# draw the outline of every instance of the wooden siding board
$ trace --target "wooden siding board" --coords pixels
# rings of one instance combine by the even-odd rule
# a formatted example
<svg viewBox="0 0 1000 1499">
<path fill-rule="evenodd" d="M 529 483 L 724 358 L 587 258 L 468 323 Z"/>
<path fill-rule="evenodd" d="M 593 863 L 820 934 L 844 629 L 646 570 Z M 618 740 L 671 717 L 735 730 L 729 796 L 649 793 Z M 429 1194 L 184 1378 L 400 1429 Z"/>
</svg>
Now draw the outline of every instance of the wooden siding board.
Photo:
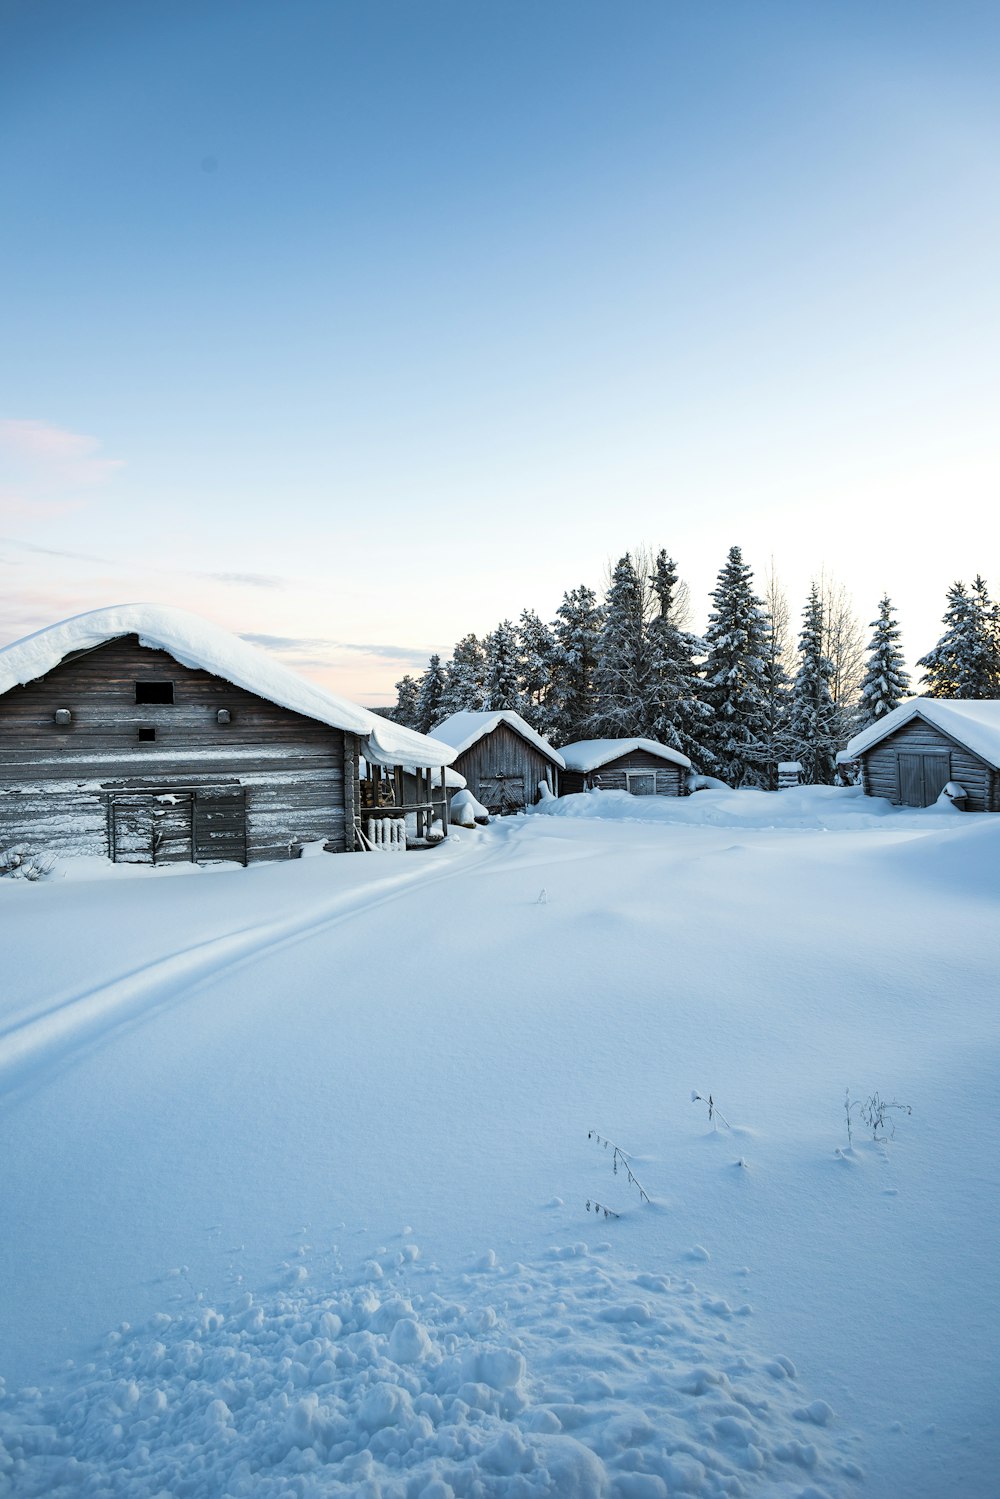
<svg viewBox="0 0 1000 1499">
<path fill-rule="evenodd" d="M 166 653 L 142 647 L 135 636 L 121 638 L 63 662 L 45 676 L 0 696 L 0 799 L 0 839 L 43 844 L 57 852 L 110 853 L 106 788 L 116 785 L 151 790 L 240 782 L 247 788 L 247 856 L 252 860 L 288 857 L 289 847 L 323 838 L 332 850 L 346 849 L 344 733 L 269 702 L 207 673 L 180 665 Z M 174 704 L 136 704 L 136 680 L 169 680 L 175 684 Z M 143 724 L 157 728 L 156 743 L 139 746 L 136 729 Z M 74 714 L 69 727 L 56 726 L 53 714 L 62 706 Z M 227 708 L 231 722 L 221 726 L 216 719 L 219 708 Z M 9 799 L 16 789 L 25 793 L 16 802 Z"/>
</svg>

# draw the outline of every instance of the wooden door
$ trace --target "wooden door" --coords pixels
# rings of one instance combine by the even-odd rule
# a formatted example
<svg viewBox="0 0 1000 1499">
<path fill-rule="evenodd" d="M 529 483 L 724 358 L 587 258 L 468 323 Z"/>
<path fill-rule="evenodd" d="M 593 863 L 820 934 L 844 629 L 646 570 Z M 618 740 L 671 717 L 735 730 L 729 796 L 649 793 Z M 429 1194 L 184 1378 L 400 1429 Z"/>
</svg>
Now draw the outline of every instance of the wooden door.
<svg viewBox="0 0 1000 1499">
<path fill-rule="evenodd" d="M 193 795 L 189 792 L 173 793 L 173 792 L 154 794 L 152 811 L 153 829 L 153 862 L 158 865 L 168 863 L 193 861 Z"/>
<path fill-rule="evenodd" d="M 656 776 L 654 771 L 648 772 L 629 772 L 627 778 L 627 784 L 630 794 L 638 796 L 652 796 L 656 794 Z"/>
<path fill-rule="evenodd" d="M 150 865 L 154 864 L 153 799 L 147 795 L 135 796 L 113 796 L 111 806 L 111 854 L 113 861 Z"/>
<path fill-rule="evenodd" d="M 499 772 L 482 778 L 479 783 L 478 799 L 491 815 L 505 815 L 523 810 L 525 806 L 524 779 L 523 775 L 509 775 Z"/>
<path fill-rule="evenodd" d="M 902 805 L 914 807 L 925 807 L 933 804 L 950 778 L 950 756 L 946 754 L 924 754 L 912 752 L 899 752 L 897 756 L 900 801 Z"/>
<path fill-rule="evenodd" d="M 239 785 L 200 789 L 196 792 L 194 811 L 194 851 L 198 861 L 229 861 L 247 864 L 247 842 L 245 788 Z"/>
</svg>

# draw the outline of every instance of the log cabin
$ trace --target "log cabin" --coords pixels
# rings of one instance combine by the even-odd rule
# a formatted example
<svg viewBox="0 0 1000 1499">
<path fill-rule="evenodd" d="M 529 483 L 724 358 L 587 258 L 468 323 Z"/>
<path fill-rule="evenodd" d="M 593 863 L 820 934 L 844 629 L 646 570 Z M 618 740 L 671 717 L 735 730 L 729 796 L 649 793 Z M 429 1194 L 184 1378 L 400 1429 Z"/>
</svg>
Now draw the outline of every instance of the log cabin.
<svg viewBox="0 0 1000 1499">
<path fill-rule="evenodd" d="M 896 805 L 919 807 L 931 806 L 948 786 L 949 799 L 968 810 L 1000 812 L 1000 700 L 972 700 L 917 697 L 901 705 L 853 737 L 837 760 L 860 765 L 861 781 L 865 794 L 886 799 Z"/>
<path fill-rule="evenodd" d="M 506 815 L 519 812 L 540 800 L 542 784 L 553 795 L 558 795 L 559 777 L 564 767 L 563 757 L 514 710 L 468 711 L 453 714 L 432 730 L 432 736 L 451 746 L 455 752 L 453 769 L 463 775 L 472 794 L 491 815 Z"/>
<path fill-rule="evenodd" d="M 56 624 L 0 649 L 0 849 L 17 846 L 54 856 L 89 855 L 135 864 L 229 861 L 245 864 L 293 857 L 318 840 L 329 853 L 368 848 L 362 818 L 414 818 L 414 842 L 424 843 L 435 822 L 448 832 L 444 770 L 456 754 L 452 748 L 394 723 L 313 684 L 247 642 L 184 610 L 135 603 L 99 610 Z M 363 809 L 360 761 L 382 768 L 395 795 L 378 807 Z M 419 803 L 405 801 L 403 765 L 419 770 Z"/>
<path fill-rule="evenodd" d="M 626 791 L 633 795 L 681 796 L 685 793 L 687 776 L 691 770 L 691 761 L 680 752 L 650 739 L 635 737 L 580 741 L 562 746 L 560 752 L 567 768 L 561 779 L 561 795 L 595 789 Z"/>
</svg>

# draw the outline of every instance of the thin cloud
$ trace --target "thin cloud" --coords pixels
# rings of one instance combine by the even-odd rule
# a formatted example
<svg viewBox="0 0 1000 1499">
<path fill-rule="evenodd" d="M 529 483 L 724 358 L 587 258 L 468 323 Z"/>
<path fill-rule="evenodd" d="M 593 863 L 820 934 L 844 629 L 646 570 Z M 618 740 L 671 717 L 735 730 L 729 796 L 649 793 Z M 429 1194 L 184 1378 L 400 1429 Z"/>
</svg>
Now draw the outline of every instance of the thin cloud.
<svg viewBox="0 0 1000 1499">
<path fill-rule="evenodd" d="M 41 555 L 93 562 L 106 566 L 112 566 L 116 565 L 111 559 L 97 555 L 47 547 L 32 543 L 11 538 L 2 538 L 2 544 L 15 547 L 22 550 Z"/>
<path fill-rule="evenodd" d="M 57 486 L 91 486 L 103 484 L 124 465 L 124 460 L 100 456 L 101 442 L 96 437 L 72 432 L 43 421 L 18 419 L 2 419 L 0 423 L 0 453 L 29 479 Z"/>
<path fill-rule="evenodd" d="M 240 638 L 266 649 L 300 655 L 320 652 L 333 653 L 346 651 L 388 661 L 400 662 L 423 669 L 430 653 L 424 649 L 395 645 L 348 642 L 312 637 L 294 637 L 242 631 Z M 322 659 L 311 659 L 300 664 L 319 665 L 330 665 L 329 655 Z"/>
<path fill-rule="evenodd" d="M 239 586 L 245 586 L 274 589 L 285 589 L 288 585 L 288 580 L 277 575 L 235 572 L 210 572 L 197 575 L 223 584 Z"/>
</svg>

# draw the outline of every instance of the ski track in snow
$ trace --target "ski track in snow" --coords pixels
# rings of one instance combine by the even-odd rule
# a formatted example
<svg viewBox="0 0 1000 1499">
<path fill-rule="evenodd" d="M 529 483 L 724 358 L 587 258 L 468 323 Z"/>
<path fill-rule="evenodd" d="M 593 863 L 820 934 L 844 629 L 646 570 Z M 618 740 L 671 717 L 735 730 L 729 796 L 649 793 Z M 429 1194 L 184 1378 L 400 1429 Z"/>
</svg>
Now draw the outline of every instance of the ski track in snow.
<svg viewBox="0 0 1000 1499">
<path fill-rule="evenodd" d="M 46 1010 L 21 1019 L 0 1032 L 0 1089 L 9 1096 L 25 1083 L 37 1081 L 40 1072 L 71 1059 L 75 1053 L 121 1027 L 189 995 L 202 984 L 225 972 L 302 940 L 306 940 L 360 914 L 401 898 L 415 883 L 435 883 L 468 873 L 472 862 L 467 858 L 439 869 L 410 869 L 361 889 L 342 894 L 304 914 L 265 925 L 257 925 L 204 941 L 162 957 L 109 981 L 61 999 Z M 492 845 L 473 856 L 477 863 L 493 856 Z"/>
<path fill-rule="evenodd" d="M 201 1304 L 179 1315 L 157 1314 L 142 1331 L 123 1326 L 106 1338 L 97 1360 L 67 1375 L 58 1389 L 0 1396 L 0 1495 L 55 1499 L 78 1495 L 125 1499 L 334 1499 L 545 1499 L 665 1499 L 669 1495 L 828 1499 L 858 1493 L 857 1437 L 840 1429 L 830 1404 L 799 1389 L 792 1360 L 745 1347 L 726 1305 L 710 1302 L 685 1278 L 625 1271 L 604 1244 L 559 1246 L 535 1263 L 501 1266 L 492 1250 L 445 1285 L 436 1266 L 420 1266 L 418 1248 L 403 1233 L 399 1251 L 384 1250 L 346 1278 L 339 1261 L 316 1268 L 316 1290 L 302 1262 L 286 1270 L 284 1287 L 259 1301 L 246 1292 L 223 1311 Z"/>
</svg>

